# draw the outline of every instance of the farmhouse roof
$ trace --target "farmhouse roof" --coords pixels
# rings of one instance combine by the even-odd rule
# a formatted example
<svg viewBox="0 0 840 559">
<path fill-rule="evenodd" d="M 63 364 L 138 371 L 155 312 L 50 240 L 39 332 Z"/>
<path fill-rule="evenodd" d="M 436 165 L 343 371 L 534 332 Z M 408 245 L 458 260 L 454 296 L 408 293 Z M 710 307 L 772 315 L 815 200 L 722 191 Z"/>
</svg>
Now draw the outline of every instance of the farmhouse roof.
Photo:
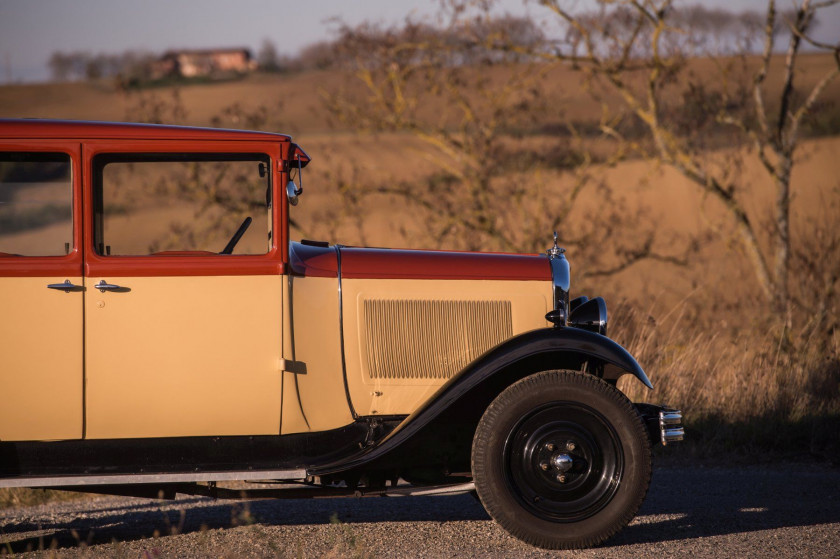
<svg viewBox="0 0 840 559">
<path fill-rule="evenodd" d="M 251 52 L 249 48 L 245 47 L 234 47 L 230 48 L 217 48 L 195 49 L 171 49 L 166 51 L 163 55 L 163 57 L 180 55 L 184 54 L 189 55 L 208 55 L 226 53 L 244 53 L 249 59 L 251 56 Z"/>
</svg>

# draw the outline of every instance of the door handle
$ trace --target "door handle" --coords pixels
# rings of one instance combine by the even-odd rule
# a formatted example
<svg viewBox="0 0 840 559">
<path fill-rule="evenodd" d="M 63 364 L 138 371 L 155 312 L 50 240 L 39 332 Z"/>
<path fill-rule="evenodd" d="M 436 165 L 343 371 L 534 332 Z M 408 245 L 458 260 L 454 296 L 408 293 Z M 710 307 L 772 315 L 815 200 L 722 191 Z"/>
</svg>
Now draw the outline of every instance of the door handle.
<svg viewBox="0 0 840 559">
<path fill-rule="evenodd" d="M 118 285 L 108 283 L 104 280 L 102 280 L 94 286 L 95 288 L 101 290 L 99 291 L 103 293 L 107 291 L 120 292 L 124 291 L 128 291 L 128 289 Z"/>
<path fill-rule="evenodd" d="M 62 283 L 53 284 L 49 284 L 46 286 L 50 289 L 61 290 L 67 293 L 73 291 L 83 291 L 84 287 L 79 285 L 75 285 L 70 282 L 70 280 L 66 280 Z"/>
</svg>

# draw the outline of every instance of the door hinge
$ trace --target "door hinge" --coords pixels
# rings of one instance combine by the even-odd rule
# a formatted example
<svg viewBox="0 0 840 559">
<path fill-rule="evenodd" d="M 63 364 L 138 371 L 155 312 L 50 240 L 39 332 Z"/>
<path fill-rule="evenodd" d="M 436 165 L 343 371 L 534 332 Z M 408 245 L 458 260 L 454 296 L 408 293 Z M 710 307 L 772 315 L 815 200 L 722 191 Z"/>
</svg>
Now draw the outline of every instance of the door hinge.
<svg viewBox="0 0 840 559">
<path fill-rule="evenodd" d="M 295 374 L 307 374 L 307 368 L 305 362 L 299 361 L 290 360 L 282 358 L 278 360 L 278 369 L 282 372 L 287 372 Z"/>
</svg>

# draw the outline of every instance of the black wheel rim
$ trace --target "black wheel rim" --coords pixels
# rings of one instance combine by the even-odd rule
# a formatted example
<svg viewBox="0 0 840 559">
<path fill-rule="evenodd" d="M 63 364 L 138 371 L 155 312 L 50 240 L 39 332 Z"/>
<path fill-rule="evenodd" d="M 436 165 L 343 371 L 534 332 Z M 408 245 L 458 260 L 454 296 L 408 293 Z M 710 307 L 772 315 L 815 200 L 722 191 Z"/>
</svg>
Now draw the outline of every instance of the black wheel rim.
<svg viewBox="0 0 840 559">
<path fill-rule="evenodd" d="M 520 420 L 511 430 L 506 441 L 504 455 L 504 477 L 508 487 L 524 508 L 540 518 L 555 522 L 576 522 L 594 515 L 610 502 L 621 484 L 624 470 L 624 456 L 619 437 L 609 422 L 597 410 L 576 402 L 553 402 L 534 411 Z"/>
</svg>

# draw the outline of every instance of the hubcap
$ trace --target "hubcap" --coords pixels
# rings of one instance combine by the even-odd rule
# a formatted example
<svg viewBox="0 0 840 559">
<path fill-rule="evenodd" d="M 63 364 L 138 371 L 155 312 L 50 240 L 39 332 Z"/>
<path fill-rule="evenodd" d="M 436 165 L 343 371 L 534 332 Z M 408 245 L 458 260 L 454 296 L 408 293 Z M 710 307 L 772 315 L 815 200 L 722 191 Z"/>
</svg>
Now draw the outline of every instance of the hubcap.
<svg viewBox="0 0 840 559">
<path fill-rule="evenodd" d="M 594 515 L 612 499 L 621 482 L 624 465 L 624 455 L 616 432 L 605 418 L 596 410 L 578 402 L 553 402 L 536 410 L 522 419 L 509 433 L 505 447 L 505 482 L 515 497 L 536 516 L 556 522 L 575 522 Z"/>
<path fill-rule="evenodd" d="M 567 454 L 557 454 L 552 460 L 554 468 L 561 472 L 566 472 L 570 470 L 573 466 L 573 461 L 572 457 Z"/>
</svg>

